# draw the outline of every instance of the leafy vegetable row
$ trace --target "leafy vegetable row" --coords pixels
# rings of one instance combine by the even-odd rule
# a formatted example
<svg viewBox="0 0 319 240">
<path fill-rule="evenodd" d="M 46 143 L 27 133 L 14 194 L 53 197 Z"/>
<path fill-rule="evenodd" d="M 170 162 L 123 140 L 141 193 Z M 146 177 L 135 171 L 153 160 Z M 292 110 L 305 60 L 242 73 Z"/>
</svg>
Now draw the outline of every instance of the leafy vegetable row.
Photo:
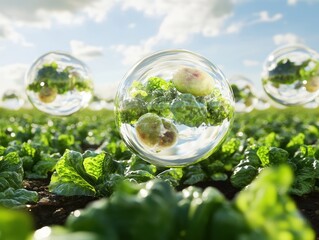
<svg viewBox="0 0 319 240">
<path fill-rule="evenodd" d="M 29 178 L 46 178 L 54 172 L 50 185 L 50 191 L 63 195 L 73 195 L 106 196 L 111 195 L 116 184 L 124 179 L 139 183 L 158 178 L 169 182 L 173 186 L 179 189 L 195 184 L 204 186 L 213 185 L 217 181 L 224 181 L 228 179 L 237 188 L 243 188 L 256 178 L 261 170 L 270 166 L 285 163 L 291 165 L 295 176 L 294 181 L 290 190 L 292 194 L 302 195 L 318 190 L 319 183 L 318 158 L 318 149 L 319 129 L 316 117 L 317 110 L 311 112 L 298 108 L 279 111 L 274 109 L 237 115 L 230 135 L 220 149 L 207 159 L 197 164 L 182 168 L 168 169 L 152 165 L 143 161 L 131 153 L 122 142 L 118 133 L 115 129 L 112 114 L 107 112 L 83 112 L 65 119 L 57 118 L 50 119 L 46 116 L 33 111 L 13 112 L 1 111 L 0 126 L 0 143 L 1 163 L 6 162 L 5 167 L 0 168 L 0 174 L 8 174 L 8 168 L 15 174 L 19 173 L 18 184 L 10 184 L 4 183 L 6 178 L 0 178 L 0 185 L 5 186 L 2 190 L 22 188 L 22 180 Z M 88 149 L 94 150 L 98 148 L 97 152 L 84 151 Z M 6 195 L 1 195 L 0 199 L 7 199 Z M 15 170 L 17 165 L 14 161 L 18 163 L 19 171 Z M 13 161 L 3 161 L 12 158 L 15 156 Z"/>
<path fill-rule="evenodd" d="M 111 240 L 120 239 L 136 239 L 140 240 L 147 239 L 200 239 L 217 239 L 221 240 L 238 239 L 283 239 L 310 240 L 314 239 L 314 232 L 300 214 L 295 205 L 288 195 L 288 190 L 293 178 L 290 168 L 285 166 L 263 170 L 259 178 L 255 180 L 249 187 L 239 193 L 233 201 L 229 201 L 216 189 L 209 187 L 204 190 L 191 186 L 177 193 L 170 185 L 162 181 L 154 180 L 141 184 L 132 183 L 128 181 L 122 182 L 110 198 L 104 198 L 96 201 L 83 210 L 77 210 L 68 218 L 65 227 L 58 226 L 44 227 L 32 233 L 30 221 L 27 215 L 17 212 L 1 209 L 0 232 L 5 239 L 33 239 L 42 240 L 47 239 L 94 240 L 107 239 Z M 14 231 L 15 223 L 21 223 L 22 231 Z"/>
</svg>

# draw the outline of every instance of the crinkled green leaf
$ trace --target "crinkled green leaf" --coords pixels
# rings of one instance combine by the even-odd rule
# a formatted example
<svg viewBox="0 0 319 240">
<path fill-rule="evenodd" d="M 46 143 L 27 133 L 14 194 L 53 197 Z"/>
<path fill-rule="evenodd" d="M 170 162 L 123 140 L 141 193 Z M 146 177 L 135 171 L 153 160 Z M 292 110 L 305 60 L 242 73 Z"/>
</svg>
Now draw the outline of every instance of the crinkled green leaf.
<svg viewBox="0 0 319 240">
<path fill-rule="evenodd" d="M 0 156 L 0 191 L 4 191 L 6 189 L 10 187 L 17 189 L 22 187 L 23 173 L 22 162 L 17 153 L 15 152 L 11 152 L 4 156 Z"/>
<path fill-rule="evenodd" d="M 258 156 L 262 164 L 262 166 L 267 166 L 273 164 L 275 164 L 286 163 L 288 159 L 288 155 L 289 155 L 287 151 L 283 149 L 274 147 L 272 147 L 262 146 L 258 148 L 257 153 Z"/>
<path fill-rule="evenodd" d="M 257 153 L 258 156 L 261 162 L 262 166 L 266 166 L 270 164 L 269 157 L 269 147 L 266 146 L 262 146 L 258 148 Z"/>
<path fill-rule="evenodd" d="M 283 165 L 276 168 L 270 168 L 264 169 L 257 179 L 244 190 L 238 194 L 235 200 L 235 205 L 241 212 L 245 214 L 245 218 L 252 229 L 260 229 L 263 235 L 267 235 L 267 239 L 289 239 L 310 240 L 314 239 L 314 233 L 310 226 L 302 217 L 292 199 L 289 197 L 288 192 L 293 180 L 292 172 L 288 166 L 283 166 Z"/>
<path fill-rule="evenodd" d="M 292 152 L 296 151 L 300 146 L 305 144 L 305 135 L 302 133 L 298 133 L 296 136 L 292 137 L 290 141 L 288 143 L 286 147 L 287 151 Z"/>
<path fill-rule="evenodd" d="M 315 159 L 310 157 L 306 157 L 301 159 L 297 158 L 292 159 L 292 162 L 296 164 L 295 175 L 294 181 L 291 190 L 292 193 L 298 195 L 303 195 L 311 192 L 315 189 L 316 183 L 319 179 L 319 161 Z"/>
<path fill-rule="evenodd" d="M 124 165 L 119 161 L 113 160 L 109 154 L 103 152 L 99 153 L 96 153 L 92 151 L 87 151 L 82 154 L 78 152 L 67 150 L 55 166 L 56 170 L 53 174 L 50 181 L 49 190 L 57 194 L 66 196 L 79 195 L 93 196 L 100 195 L 109 195 L 118 181 L 123 179 L 124 175 Z M 114 176 L 118 176 L 116 180 L 112 179 Z"/>
<path fill-rule="evenodd" d="M 28 178 L 32 179 L 47 178 L 49 172 L 53 172 L 55 168 L 55 166 L 58 161 L 60 157 L 60 155 L 58 154 L 52 154 L 50 155 L 45 153 L 41 153 L 41 155 L 40 160 L 35 163 L 33 161 L 33 165 L 31 169 L 29 170 L 25 170 L 25 177 Z"/>
<path fill-rule="evenodd" d="M 221 147 L 221 152 L 222 150 L 223 155 L 227 155 L 225 157 L 229 156 L 233 154 L 237 151 L 238 151 L 241 144 L 240 140 L 236 138 L 232 138 L 230 139 L 224 143 L 223 144 Z"/>
<path fill-rule="evenodd" d="M 66 151 L 64 155 L 61 158 L 56 165 L 56 172 L 52 175 L 49 187 L 49 190 L 57 194 L 68 196 L 75 195 L 80 195 L 95 196 L 95 188 L 85 179 L 90 179 L 90 175 L 86 173 L 83 163 L 82 155 L 78 152 L 72 151 Z"/>
<path fill-rule="evenodd" d="M 248 185 L 254 180 L 258 173 L 258 169 L 250 165 L 244 165 L 246 166 L 236 167 L 233 172 L 233 173 L 230 178 L 230 180 L 233 186 L 239 188 L 243 188 Z"/>
<path fill-rule="evenodd" d="M 121 187 L 108 199 L 102 199 L 96 202 L 89 208 L 82 210 L 79 216 L 71 216 L 67 221 L 67 226 L 73 231 L 78 231 L 95 232 L 103 239 L 108 239 L 109 236 L 113 236 L 116 239 L 130 239 L 134 240 L 153 239 L 175 239 L 176 230 L 172 227 L 174 223 L 176 200 L 174 193 L 167 183 L 151 181 L 146 184 L 143 184 L 136 194 L 131 194 L 136 192 L 136 186 L 132 191 L 129 186 Z"/>
<path fill-rule="evenodd" d="M 132 156 L 128 162 L 128 166 L 129 164 L 127 171 L 142 170 L 148 171 L 149 173 L 154 174 L 157 172 L 157 168 L 156 166 L 149 163 L 143 160 L 137 156 L 136 155 L 132 155 Z"/>
<path fill-rule="evenodd" d="M 105 160 L 105 154 L 103 153 L 99 153 L 101 154 L 95 154 L 95 156 L 85 157 L 83 163 L 85 170 L 89 175 L 93 176 L 96 180 L 101 177 L 103 173 L 103 169 L 102 167 Z"/>
<path fill-rule="evenodd" d="M 200 166 L 201 165 L 192 165 L 194 166 L 190 166 L 184 169 L 183 184 L 188 185 L 193 185 L 202 181 L 206 178 L 206 174 L 205 174 Z"/>
<path fill-rule="evenodd" d="M 137 182 L 145 182 L 147 181 L 155 178 L 155 176 L 147 171 L 143 170 L 133 170 L 135 171 L 130 171 L 126 172 L 125 177 L 129 179 L 131 179 Z"/>
<path fill-rule="evenodd" d="M 183 175 L 183 169 L 181 168 L 171 168 L 162 172 L 155 176 L 158 178 L 170 183 L 173 186 L 178 186 L 181 179 L 182 179 Z"/>
<path fill-rule="evenodd" d="M 0 205 L 6 207 L 10 207 L 10 208 L 14 207 L 18 207 L 22 205 L 24 205 L 28 203 L 33 203 L 38 201 L 38 196 L 37 192 L 33 191 L 30 191 L 22 188 L 20 189 L 9 188 L 4 191 L 0 193 Z"/>
</svg>

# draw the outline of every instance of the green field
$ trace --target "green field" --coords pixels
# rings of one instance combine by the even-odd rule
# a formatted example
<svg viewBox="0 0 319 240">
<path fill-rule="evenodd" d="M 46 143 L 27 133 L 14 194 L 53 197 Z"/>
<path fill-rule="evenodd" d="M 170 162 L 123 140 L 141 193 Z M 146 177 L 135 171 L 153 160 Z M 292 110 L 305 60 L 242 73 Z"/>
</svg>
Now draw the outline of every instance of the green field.
<svg viewBox="0 0 319 240">
<path fill-rule="evenodd" d="M 23 184 L 25 180 L 49 179 L 48 191 L 53 194 L 67 196 L 89 196 L 99 200 L 81 211 L 77 211 L 69 217 L 63 226 L 50 226 L 50 239 L 211 239 L 313 239 L 318 230 L 311 225 L 295 204 L 294 197 L 306 198 L 310 194 L 318 192 L 319 186 L 319 109 L 305 109 L 298 107 L 283 109 L 271 109 L 236 115 L 231 132 L 220 148 L 207 159 L 196 164 L 182 168 L 171 168 L 157 167 L 142 160 L 130 152 L 122 141 L 114 124 L 113 112 L 105 110 L 99 112 L 84 110 L 69 117 L 52 117 L 33 110 L 12 111 L 0 109 L 0 203 L 3 207 L 0 211 L 0 239 L 25 239 L 36 230 L 30 223 L 17 237 L 12 221 L 33 222 L 32 218 L 20 211 L 13 216 L 11 208 L 23 210 L 26 205 L 36 204 L 39 200 L 38 192 L 25 189 Z M 44 237 L 47 228 L 35 232 L 32 239 L 49 239 Z M 217 189 L 212 186 L 227 186 L 236 192 L 230 195 L 221 187 Z"/>
</svg>

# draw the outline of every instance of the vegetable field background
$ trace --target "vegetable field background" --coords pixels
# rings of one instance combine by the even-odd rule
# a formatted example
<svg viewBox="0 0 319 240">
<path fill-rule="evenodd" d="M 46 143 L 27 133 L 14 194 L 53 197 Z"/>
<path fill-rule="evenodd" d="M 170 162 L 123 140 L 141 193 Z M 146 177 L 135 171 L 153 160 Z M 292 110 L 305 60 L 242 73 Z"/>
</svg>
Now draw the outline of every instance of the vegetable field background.
<svg viewBox="0 0 319 240">
<path fill-rule="evenodd" d="M 319 232 L 319 159 L 319 147 L 318 142 L 319 132 L 318 109 L 305 109 L 300 108 L 272 109 L 242 114 L 236 114 L 231 133 L 221 147 L 207 159 L 194 165 L 182 168 L 169 168 L 157 167 L 141 160 L 130 152 L 121 140 L 115 126 L 113 112 L 105 110 L 99 112 L 86 110 L 67 118 L 51 117 L 34 110 L 12 111 L 1 109 L 0 126 L 0 194 L 1 216 L 0 239 L 25 239 L 29 235 L 33 235 L 33 239 L 56 239 L 60 237 L 72 239 L 240 239 L 313 239 Z M 18 221 L 26 224 L 19 236 L 15 236 L 15 226 L 12 222 Z M 13 209 L 19 209 L 16 216 L 12 213 Z"/>
</svg>

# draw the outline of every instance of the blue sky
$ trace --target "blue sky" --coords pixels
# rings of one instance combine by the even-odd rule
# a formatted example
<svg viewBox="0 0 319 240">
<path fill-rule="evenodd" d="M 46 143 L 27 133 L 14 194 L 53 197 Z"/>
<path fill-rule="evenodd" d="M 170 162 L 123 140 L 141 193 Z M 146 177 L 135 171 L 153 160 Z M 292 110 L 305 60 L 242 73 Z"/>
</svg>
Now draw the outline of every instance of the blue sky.
<svg viewBox="0 0 319 240">
<path fill-rule="evenodd" d="M 221 68 L 225 75 L 229 78 L 233 75 L 241 74 L 252 80 L 260 90 L 260 77 L 263 63 L 269 53 L 275 49 L 287 43 L 302 43 L 319 52 L 319 33 L 318 29 L 319 15 L 319 0 L 175 0 L 79 0 L 75 1 L 55 0 L 0 0 L 0 94 L 9 89 L 24 90 L 24 74 L 33 61 L 42 55 L 50 51 L 61 51 L 68 52 L 86 63 L 93 73 L 97 93 L 105 97 L 114 95 L 117 84 L 134 63 L 144 56 L 159 50 L 178 48 L 188 49 L 204 56 Z"/>
</svg>

